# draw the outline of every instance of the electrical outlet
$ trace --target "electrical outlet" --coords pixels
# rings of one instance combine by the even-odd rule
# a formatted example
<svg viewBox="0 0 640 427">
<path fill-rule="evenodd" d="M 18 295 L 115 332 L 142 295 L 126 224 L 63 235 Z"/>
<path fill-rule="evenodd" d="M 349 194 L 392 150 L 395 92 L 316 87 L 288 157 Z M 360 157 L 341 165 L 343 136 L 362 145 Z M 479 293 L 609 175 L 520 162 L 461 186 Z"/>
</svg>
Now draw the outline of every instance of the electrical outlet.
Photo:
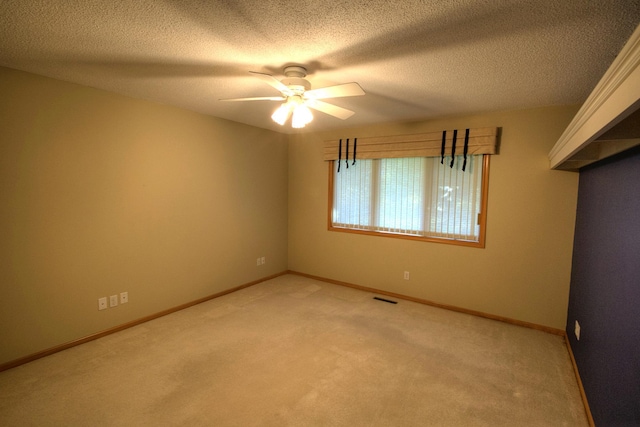
<svg viewBox="0 0 640 427">
<path fill-rule="evenodd" d="M 266 257 L 262 256 L 264 257 L 261 257 L 261 263 L 263 266 L 266 262 Z"/>
<path fill-rule="evenodd" d="M 120 304 L 123 304 L 128 302 L 128 292 L 121 292 L 120 295 Z"/>
<path fill-rule="evenodd" d="M 404 271 L 404 280 L 408 280 L 410 279 L 410 275 L 409 271 Z"/>
<path fill-rule="evenodd" d="M 575 335 L 577 340 L 580 340 L 580 333 L 581 329 L 579 324 L 577 320 L 575 322 L 575 330 L 574 328 Z"/>
<path fill-rule="evenodd" d="M 113 295 L 111 296 L 110 297 L 110 307 L 114 307 L 118 305 L 118 297 L 117 295 Z"/>
<path fill-rule="evenodd" d="M 107 305 L 107 299 L 106 297 L 102 297 L 98 299 L 98 310 L 103 310 L 108 308 Z"/>
<path fill-rule="evenodd" d="M 256 265 L 259 266 L 261 265 L 261 259 L 259 256 L 256 261 Z"/>
</svg>

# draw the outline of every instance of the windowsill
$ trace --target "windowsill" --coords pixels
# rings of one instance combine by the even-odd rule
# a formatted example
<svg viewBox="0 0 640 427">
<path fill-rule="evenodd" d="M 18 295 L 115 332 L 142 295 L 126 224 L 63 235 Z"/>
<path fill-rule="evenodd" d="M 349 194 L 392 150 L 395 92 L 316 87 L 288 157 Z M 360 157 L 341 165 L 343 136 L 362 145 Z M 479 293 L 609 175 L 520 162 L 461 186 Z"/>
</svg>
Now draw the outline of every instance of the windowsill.
<svg viewBox="0 0 640 427">
<path fill-rule="evenodd" d="M 381 237 L 386 237 L 418 241 L 434 243 L 438 243 L 461 246 L 479 248 L 485 248 L 484 240 L 481 235 L 480 241 L 461 240 L 450 238 L 426 237 L 417 235 L 375 231 L 352 229 L 332 226 L 330 225 L 327 231 L 342 232 L 347 233 Z"/>
</svg>

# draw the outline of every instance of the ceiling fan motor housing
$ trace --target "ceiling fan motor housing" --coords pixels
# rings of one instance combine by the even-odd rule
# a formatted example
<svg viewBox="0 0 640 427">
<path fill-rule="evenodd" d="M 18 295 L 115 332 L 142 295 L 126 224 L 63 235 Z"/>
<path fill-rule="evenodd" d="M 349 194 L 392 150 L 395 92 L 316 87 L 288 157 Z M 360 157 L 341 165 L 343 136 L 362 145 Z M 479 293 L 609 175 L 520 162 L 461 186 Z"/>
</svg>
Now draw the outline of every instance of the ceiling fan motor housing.
<svg viewBox="0 0 640 427">
<path fill-rule="evenodd" d="M 302 94 L 305 90 L 310 90 L 311 86 L 310 82 L 305 79 L 307 72 L 304 67 L 296 66 L 290 66 L 284 68 L 284 73 L 286 77 L 281 81 L 285 85 L 295 93 L 298 94 Z"/>
<path fill-rule="evenodd" d="M 298 66 L 289 66 L 284 68 L 284 75 L 287 77 L 295 77 L 302 78 L 306 77 L 307 73 L 307 71 L 304 67 Z"/>
<path fill-rule="evenodd" d="M 307 90 L 309 90 L 311 86 L 307 80 L 299 78 L 286 78 L 281 81 L 285 85 L 291 90 L 296 93 L 300 94 Z"/>
</svg>

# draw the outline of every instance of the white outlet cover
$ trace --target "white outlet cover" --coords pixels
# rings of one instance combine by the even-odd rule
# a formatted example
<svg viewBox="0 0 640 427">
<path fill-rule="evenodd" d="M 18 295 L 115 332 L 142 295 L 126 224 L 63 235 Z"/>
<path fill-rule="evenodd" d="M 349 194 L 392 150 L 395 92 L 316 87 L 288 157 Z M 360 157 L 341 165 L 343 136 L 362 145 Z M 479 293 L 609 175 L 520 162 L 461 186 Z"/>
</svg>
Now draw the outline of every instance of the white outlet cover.
<svg viewBox="0 0 640 427">
<path fill-rule="evenodd" d="M 117 295 L 113 295 L 111 296 L 110 297 L 110 307 L 114 307 L 118 305 L 118 297 Z"/>
<path fill-rule="evenodd" d="M 108 308 L 107 303 L 107 299 L 106 297 L 102 297 L 98 299 L 98 310 L 103 310 Z"/>
<path fill-rule="evenodd" d="M 261 264 L 265 264 L 266 262 L 266 257 L 262 256 L 264 257 L 261 257 Z"/>
<path fill-rule="evenodd" d="M 128 302 L 128 292 L 121 292 L 120 295 L 120 304 L 123 304 Z"/>
</svg>

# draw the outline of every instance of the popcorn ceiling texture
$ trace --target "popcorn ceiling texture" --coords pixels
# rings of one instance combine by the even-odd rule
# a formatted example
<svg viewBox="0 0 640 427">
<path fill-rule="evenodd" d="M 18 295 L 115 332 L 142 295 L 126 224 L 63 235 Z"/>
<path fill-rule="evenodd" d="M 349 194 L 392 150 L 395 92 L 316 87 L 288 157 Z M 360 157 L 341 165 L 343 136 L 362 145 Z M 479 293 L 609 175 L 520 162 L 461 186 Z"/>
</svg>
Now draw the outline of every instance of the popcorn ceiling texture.
<svg viewBox="0 0 640 427">
<path fill-rule="evenodd" d="M 250 76 L 247 71 L 260 71 L 282 77 L 282 66 L 292 63 L 307 66 L 313 89 L 357 80 L 367 93 L 365 97 L 336 99 L 331 102 L 357 112 L 345 122 L 318 112 L 308 131 L 497 110 L 583 103 L 640 21 L 640 0 L 570 1 L 545 0 L 441 1 L 432 0 L 382 1 L 258 1 L 152 0 L 132 2 L 124 0 L 4 0 L 0 6 L 0 65 L 148 100 L 170 104 L 222 118 L 285 132 L 291 129 L 277 126 L 268 118 L 278 104 L 268 102 L 222 103 L 219 98 L 276 95 L 275 89 Z"/>
</svg>

